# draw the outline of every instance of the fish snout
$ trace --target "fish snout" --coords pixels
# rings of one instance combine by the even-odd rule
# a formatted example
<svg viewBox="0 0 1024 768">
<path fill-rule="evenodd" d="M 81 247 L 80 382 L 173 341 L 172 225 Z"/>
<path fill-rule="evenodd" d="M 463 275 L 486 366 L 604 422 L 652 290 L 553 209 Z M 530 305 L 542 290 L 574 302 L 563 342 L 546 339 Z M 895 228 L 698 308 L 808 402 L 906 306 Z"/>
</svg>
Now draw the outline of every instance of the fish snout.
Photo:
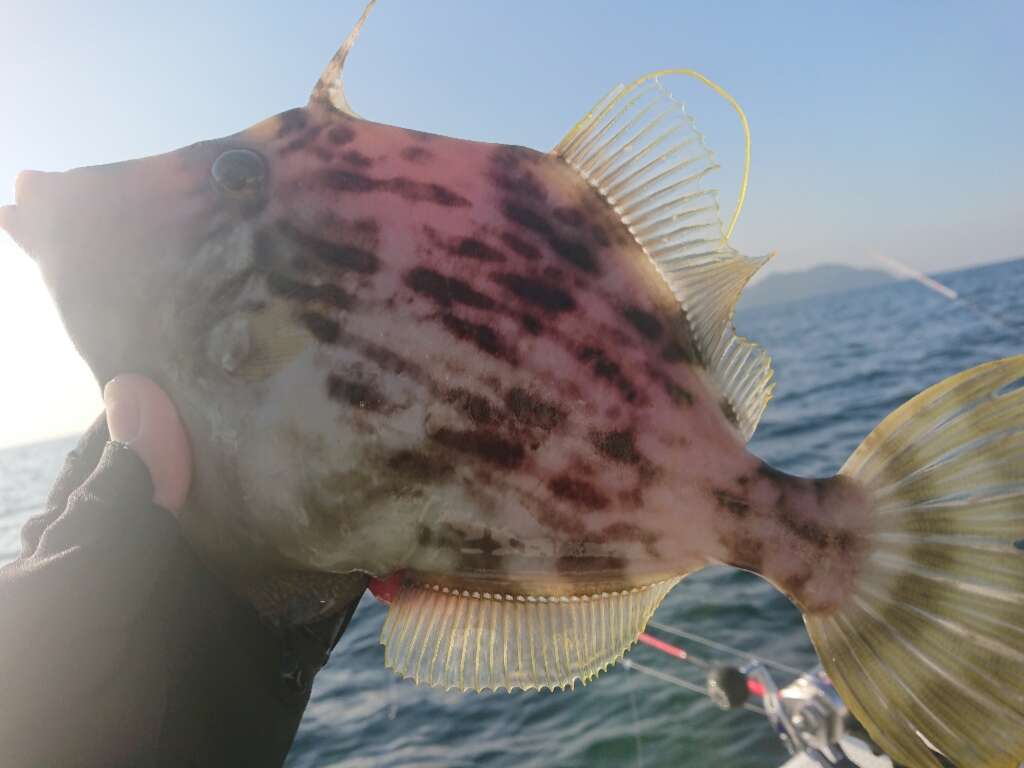
<svg viewBox="0 0 1024 768">
<path fill-rule="evenodd" d="M 15 204 L 0 207 L 0 228 L 4 231 L 27 253 L 32 254 L 33 237 L 32 233 L 39 225 L 33 226 L 33 215 L 49 206 L 49 200 L 53 195 L 53 178 L 61 174 L 29 170 L 24 170 L 17 174 L 15 181 Z"/>
<path fill-rule="evenodd" d="M 17 174 L 15 182 L 15 197 L 16 205 L 21 205 L 25 204 L 27 199 L 38 196 L 45 187 L 47 181 L 47 177 L 53 177 L 55 174 L 32 170 L 24 170 Z"/>
<path fill-rule="evenodd" d="M 13 239 L 16 226 L 17 210 L 15 205 L 0 206 L 0 229 L 8 233 Z"/>
</svg>

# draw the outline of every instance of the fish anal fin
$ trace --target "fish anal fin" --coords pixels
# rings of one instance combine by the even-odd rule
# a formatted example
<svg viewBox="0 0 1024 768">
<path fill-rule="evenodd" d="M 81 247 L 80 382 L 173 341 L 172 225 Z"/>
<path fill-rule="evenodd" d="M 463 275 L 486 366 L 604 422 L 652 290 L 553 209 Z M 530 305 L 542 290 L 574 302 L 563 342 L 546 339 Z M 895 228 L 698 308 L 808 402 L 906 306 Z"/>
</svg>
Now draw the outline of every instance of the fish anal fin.
<svg viewBox="0 0 1024 768">
<path fill-rule="evenodd" d="M 543 596 L 477 591 L 423 583 L 407 583 L 392 603 L 381 634 L 386 666 L 417 683 L 460 691 L 556 689 L 572 688 L 578 680 L 584 684 L 620 658 L 634 643 L 659 604 L 681 577 L 621 591 L 577 596 Z"/>
<path fill-rule="evenodd" d="M 570 131 L 554 151 L 604 197 L 657 268 L 680 303 L 702 361 L 722 395 L 728 400 L 744 438 L 752 435 L 773 390 L 770 357 L 760 346 L 737 335 L 732 322 L 735 306 L 744 286 L 769 257 L 754 259 L 743 256 L 728 245 L 719 211 L 717 192 L 704 186 L 705 178 L 719 167 L 684 107 L 666 88 L 661 75 L 644 77 L 630 85 L 616 87 Z"/>
</svg>

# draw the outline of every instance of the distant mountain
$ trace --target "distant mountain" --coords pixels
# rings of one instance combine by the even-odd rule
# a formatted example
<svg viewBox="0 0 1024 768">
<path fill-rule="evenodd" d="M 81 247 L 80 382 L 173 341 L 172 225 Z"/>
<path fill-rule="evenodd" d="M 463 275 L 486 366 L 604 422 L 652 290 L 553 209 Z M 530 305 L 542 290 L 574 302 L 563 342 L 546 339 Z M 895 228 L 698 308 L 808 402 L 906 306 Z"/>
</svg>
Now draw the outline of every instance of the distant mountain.
<svg viewBox="0 0 1024 768">
<path fill-rule="evenodd" d="M 835 264 L 825 264 L 803 271 L 771 274 L 763 280 L 745 289 L 737 306 L 742 309 L 772 304 L 784 303 L 817 295 L 836 293 L 873 286 L 894 281 L 892 276 L 882 271 L 853 268 Z"/>
</svg>

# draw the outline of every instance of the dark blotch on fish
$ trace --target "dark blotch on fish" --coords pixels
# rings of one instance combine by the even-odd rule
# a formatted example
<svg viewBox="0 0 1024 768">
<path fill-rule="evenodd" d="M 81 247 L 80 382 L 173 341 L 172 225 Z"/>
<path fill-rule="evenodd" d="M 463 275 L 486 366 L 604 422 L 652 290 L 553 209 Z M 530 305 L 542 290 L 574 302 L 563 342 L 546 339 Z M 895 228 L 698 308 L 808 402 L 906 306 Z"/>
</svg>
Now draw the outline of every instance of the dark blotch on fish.
<svg viewBox="0 0 1024 768">
<path fill-rule="evenodd" d="M 328 141 L 339 146 L 345 145 L 353 141 L 355 137 L 355 132 L 350 126 L 342 124 L 333 126 L 328 130 L 327 137 Z"/>
<path fill-rule="evenodd" d="M 333 344 L 337 342 L 339 336 L 340 330 L 338 322 L 319 313 L 315 312 L 305 312 L 300 315 L 301 321 L 317 340 L 326 344 Z"/>
<path fill-rule="evenodd" d="M 552 493 L 558 498 L 578 504 L 591 509 L 604 509 L 610 501 L 592 485 L 585 481 L 576 479 L 566 475 L 561 475 L 549 481 L 548 486 Z"/>
<path fill-rule="evenodd" d="M 496 249 L 475 238 L 462 238 L 451 251 L 454 255 L 479 261 L 488 262 L 502 262 L 506 260 L 505 255 Z"/>
<path fill-rule="evenodd" d="M 430 162 L 434 156 L 432 152 L 422 147 L 414 146 L 404 148 L 399 155 L 406 161 L 420 164 Z"/>
<path fill-rule="evenodd" d="M 675 363 L 692 363 L 696 362 L 696 358 L 692 350 L 677 341 L 673 340 L 666 344 L 662 350 L 662 358 L 668 362 Z"/>
<path fill-rule="evenodd" d="M 432 439 L 444 446 L 461 453 L 472 455 L 488 463 L 508 469 L 516 468 L 521 465 L 525 458 L 525 451 L 521 445 L 509 441 L 486 430 L 455 430 L 443 428 L 431 435 Z"/>
<path fill-rule="evenodd" d="M 606 379 L 616 387 L 628 402 L 634 402 L 637 398 L 638 394 L 635 388 L 622 372 L 618 364 L 610 360 L 604 352 L 597 348 L 588 346 L 581 349 L 578 356 L 582 362 L 590 363 L 595 374 L 600 378 Z"/>
<path fill-rule="evenodd" d="M 837 550 L 844 553 L 850 553 L 859 550 L 860 540 L 853 532 L 846 530 L 841 530 L 836 533 L 833 538 L 834 545 Z"/>
<path fill-rule="evenodd" d="M 431 530 L 428 526 L 421 524 L 417 525 L 417 542 L 421 547 L 430 546 L 433 541 L 433 534 Z"/>
<path fill-rule="evenodd" d="M 511 200 L 506 200 L 502 207 L 503 214 L 510 221 L 524 228 L 544 236 L 550 247 L 559 258 L 586 272 L 593 274 L 598 273 L 598 262 L 589 249 L 582 243 L 559 236 L 549 221 L 533 209 Z"/>
<path fill-rule="evenodd" d="M 606 247 L 610 246 L 611 242 L 603 227 L 599 225 L 595 224 L 590 229 L 591 235 L 596 243 L 601 247 Z"/>
<path fill-rule="evenodd" d="M 385 398 L 371 385 L 363 382 L 346 379 L 336 374 L 330 374 L 328 378 L 327 390 L 329 398 L 335 401 L 347 403 L 354 407 L 371 411 L 381 411 L 387 404 Z"/>
<path fill-rule="evenodd" d="M 301 231 L 287 221 L 280 221 L 277 226 L 277 231 L 298 246 L 303 252 L 335 268 L 367 274 L 374 274 L 379 267 L 378 259 L 372 252 L 350 245 L 328 241 Z"/>
<path fill-rule="evenodd" d="M 446 276 L 425 267 L 417 267 L 406 274 L 405 283 L 415 292 L 428 297 L 437 303 L 446 307 L 455 304 L 462 304 L 481 309 L 492 309 L 495 303 L 491 298 L 475 290 L 467 283 L 457 278 Z"/>
<path fill-rule="evenodd" d="M 778 508 L 778 519 L 783 526 L 799 538 L 819 548 L 826 548 L 829 544 L 829 536 L 827 530 L 814 521 L 800 519 L 794 515 L 792 511 L 781 503 Z"/>
<path fill-rule="evenodd" d="M 778 497 L 775 507 L 776 516 L 782 526 L 799 538 L 819 548 L 825 548 L 834 543 L 833 537 L 829 534 L 828 530 L 813 520 L 803 519 L 797 516 L 788 505 L 786 488 L 791 485 L 793 479 L 784 473 L 762 462 L 757 469 L 758 474 L 773 484 L 777 491 Z M 853 535 L 847 531 L 840 534 L 848 546 L 855 543 Z"/>
<path fill-rule="evenodd" d="M 594 433 L 591 438 L 594 445 L 601 454 L 617 462 L 634 465 L 639 464 L 645 460 L 637 449 L 635 443 L 635 434 L 630 431 L 610 431 L 612 432 Z"/>
<path fill-rule="evenodd" d="M 750 507 L 747 501 L 723 490 L 716 489 L 711 492 L 720 508 L 741 519 L 746 518 L 750 513 Z"/>
<path fill-rule="evenodd" d="M 388 458 L 387 465 L 392 471 L 413 481 L 421 483 L 428 483 L 451 475 L 454 469 L 451 463 L 438 456 L 434 456 L 428 453 L 409 450 L 403 450 L 397 452 Z"/>
<path fill-rule="evenodd" d="M 560 288 L 548 284 L 539 280 L 512 273 L 497 273 L 492 275 L 492 279 L 524 302 L 537 307 L 547 312 L 555 314 L 575 309 L 576 305 L 572 296 Z"/>
<path fill-rule="evenodd" d="M 296 137 L 287 143 L 280 151 L 280 155 L 286 155 L 298 151 L 306 149 L 311 144 L 315 142 L 322 130 L 322 126 L 317 125 L 311 127 L 301 135 Z"/>
<path fill-rule="evenodd" d="M 517 387 L 509 390 L 505 398 L 505 405 L 509 412 L 516 421 L 522 425 L 547 431 L 553 430 L 562 424 L 566 418 L 565 412 L 560 408 L 535 398 L 524 389 Z"/>
<path fill-rule="evenodd" d="M 502 242 L 510 249 L 519 255 L 529 260 L 534 261 L 541 259 L 540 249 L 511 232 L 504 232 L 501 236 Z"/>
<path fill-rule="evenodd" d="M 732 566 L 753 571 L 760 571 L 762 567 L 764 545 L 763 541 L 755 536 L 740 532 L 733 538 L 722 538 L 721 543 L 729 554 L 727 562 Z"/>
<path fill-rule="evenodd" d="M 585 216 L 579 208 L 565 207 L 557 207 L 553 210 L 553 214 L 557 220 L 566 225 L 575 228 L 581 227 L 585 220 Z"/>
<path fill-rule="evenodd" d="M 277 135 L 278 138 L 282 138 L 293 132 L 304 129 L 307 122 L 306 110 L 302 108 L 296 108 L 287 111 L 279 115 L 279 125 Z"/>
<path fill-rule="evenodd" d="M 352 149 L 345 152 L 341 157 L 342 160 L 350 165 L 361 168 L 367 168 L 373 164 L 373 161 L 367 156 L 357 150 Z"/>
<path fill-rule="evenodd" d="M 530 334 L 536 336 L 540 335 L 543 329 L 542 325 L 536 318 L 531 315 L 524 315 L 520 318 L 525 330 Z"/>
<path fill-rule="evenodd" d="M 628 307 L 621 312 L 627 320 L 641 335 L 650 340 L 655 340 L 662 334 L 662 327 L 660 321 L 651 313 L 637 307 Z"/>
<path fill-rule="evenodd" d="M 384 179 L 378 179 L 351 171 L 336 169 L 328 169 L 321 172 L 321 178 L 325 186 L 336 191 L 360 194 L 374 192 L 384 192 L 396 195 L 410 202 L 417 203 L 424 202 L 446 207 L 469 207 L 471 204 L 469 200 L 439 184 L 430 182 L 419 182 L 403 177 Z"/>
<path fill-rule="evenodd" d="M 493 536 L 489 529 L 485 529 L 484 533 L 476 538 L 464 538 L 462 545 L 463 549 L 474 550 L 478 550 L 480 554 L 488 556 L 492 555 L 502 548 L 499 542 Z"/>
<path fill-rule="evenodd" d="M 509 357 L 506 352 L 496 332 L 487 326 L 467 321 L 448 313 L 442 317 L 442 321 L 447 329 L 457 337 L 463 340 L 468 340 L 482 350 L 495 357 Z"/>
<path fill-rule="evenodd" d="M 598 269 L 597 260 L 586 246 L 576 241 L 555 238 L 549 241 L 557 256 L 588 273 L 597 273 Z"/>
<path fill-rule="evenodd" d="M 332 283 L 325 283 L 317 285 L 306 284 L 277 273 L 267 274 L 267 288 L 270 293 L 288 300 L 306 303 L 317 302 L 327 304 L 340 309 L 347 309 L 353 304 L 354 298 L 340 287 Z"/>
<path fill-rule="evenodd" d="M 548 238 L 554 237 L 554 230 L 550 223 L 540 214 L 533 209 L 513 201 L 506 201 L 503 205 L 503 212 L 506 218 L 518 225 Z"/>
<path fill-rule="evenodd" d="M 388 372 L 405 376 L 418 381 L 423 381 L 427 379 L 425 372 L 415 363 L 387 348 L 360 337 L 351 336 L 346 339 L 346 345 L 357 350 L 383 370 Z"/>
<path fill-rule="evenodd" d="M 493 424 L 500 420 L 499 415 L 496 410 L 487 399 L 462 388 L 456 388 L 449 391 L 446 398 L 447 402 L 452 404 L 465 414 L 474 422 L 478 424 Z"/>
<path fill-rule="evenodd" d="M 695 403 L 692 395 L 689 391 L 677 384 L 669 376 L 661 376 L 661 382 L 663 387 L 670 398 L 676 405 L 684 405 L 691 406 Z"/>
<path fill-rule="evenodd" d="M 491 176 L 492 180 L 497 187 L 509 195 L 522 198 L 530 202 L 541 202 L 547 199 L 547 192 L 529 169 L 522 167 L 534 163 L 534 152 L 526 148 L 504 146 L 496 149 L 492 157 L 493 169 Z"/>
</svg>

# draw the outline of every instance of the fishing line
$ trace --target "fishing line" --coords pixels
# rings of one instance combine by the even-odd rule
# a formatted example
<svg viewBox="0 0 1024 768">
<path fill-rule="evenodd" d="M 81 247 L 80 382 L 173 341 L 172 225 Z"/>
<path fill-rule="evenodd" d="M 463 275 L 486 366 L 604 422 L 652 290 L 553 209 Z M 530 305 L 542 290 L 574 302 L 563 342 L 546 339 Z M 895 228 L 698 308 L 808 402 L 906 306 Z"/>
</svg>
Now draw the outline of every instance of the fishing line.
<svg viewBox="0 0 1024 768">
<path fill-rule="evenodd" d="M 639 768 L 644 768 L 642 748 L 642 744 L 638 726 L 639 720 L 636 703 L 635 686 L 635 681 L 631 681 L 629 687 L 629 695 L 632 713 L 633 723 L 633 734 L 635 749 L 635 765 Z"/>
<path fill-rule="evenodd" d="M 684 630 L 652 620 L 647 625 L 667 633 L 703 644 L 708 647 L 744 658 L 756 661 L 768 667 L 797 676 L 803 675 L 803 671 L 790 666 L 743 651 L 731 647 L 702 637 Z"/>
<path fill-rule="evenodd" d="M 736 100 L 726 89 L 703 74 L 693 69 L 664 69 L 646 75 L 638 80 L 635 85 L 667 75 L 681 75 L 694 78 L 713 90 L 730 104 L 737 114 L 741 122 L 744 135 L 744 160 L 742 177 L 739 194 L 735 208 L 729 224 L 724 234 L 726 241 L 730 238 L 744 204 L 748 186 L 751 157 L 751 138 L 748 120 L 742 108 Z"/>
<path fill-rule="evenodd" d="M 625 658 L 620 661 L 621 666 L 627 669 L 640 672 L 706 697 L 707 693 L 705 688 L 689 681 L 642 664 L 631 659 Z M 743 708 L 761 715 L 766 715 L 766 711 L 762 707 L 745 701 Z"/>
</svg>

